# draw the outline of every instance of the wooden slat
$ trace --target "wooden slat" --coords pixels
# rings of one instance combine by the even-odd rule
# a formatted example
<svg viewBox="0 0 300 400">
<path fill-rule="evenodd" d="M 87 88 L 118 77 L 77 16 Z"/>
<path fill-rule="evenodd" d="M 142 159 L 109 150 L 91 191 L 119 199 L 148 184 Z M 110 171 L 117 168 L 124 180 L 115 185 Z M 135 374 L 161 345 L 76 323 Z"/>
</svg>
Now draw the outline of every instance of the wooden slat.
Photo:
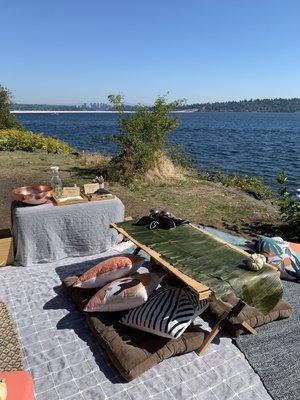
<svg viewBox="0 0 300 400">
<path fill-rule="evenodd" d="M 116 224 L 112 224 L 109 226 L 115 229 L 121 234 L 131 241 L 148 254 L 155 259 L 157 263 L 174 275 L 183 282 L 194 291 L 199 294 L 199 299 L 201 300 L 209 298 L 213 294 L 209 287 L 191 278 L 180 271 L 175 267 L 160 257 L 160 254 L 139 242 L 129 234 L 122 228 L 118 227 Z"/>
</svg>

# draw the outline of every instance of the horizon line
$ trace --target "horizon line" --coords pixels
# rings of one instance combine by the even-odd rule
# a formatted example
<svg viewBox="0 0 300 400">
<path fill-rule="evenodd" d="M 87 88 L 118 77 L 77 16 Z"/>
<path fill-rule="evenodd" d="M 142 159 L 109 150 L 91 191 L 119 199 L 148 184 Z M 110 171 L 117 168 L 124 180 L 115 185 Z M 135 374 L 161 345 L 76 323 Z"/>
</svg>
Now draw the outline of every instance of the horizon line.
<svg viewBox="0 0 300 400">
<path fill-rule="evenodd" d="M 237 100 L 220 100 L 208 101 L 190 102 L 186 102 L 187 105 L 192 104 L 190 105 L 197 104 L 209 104 L 220 103 L 235 102 L 250 101 L 277 100 L 300 100 L 300 97 L 277 97 L 271 98 L 266 97 L 262 98 L 241 98 Z M 99 100 L 97 101 L 91 101 L 87 102 L 87 101 L 76 103 L 47 103 L 43 102 L 41 103 L 31 102 L 33 103 L 26 102 L 22 103 L 18 102 L 11 103 L 14 105 L 34 105 L 43 106 L 41 105 L 48 106 L 70 106 L 74 107 L 77 106 L 81 106 L 85 104 L 89 105 L 95 103 L 109 105 L 109 102 L 104 102 Z M 140 104 L 146 106 L 150 106 L 154 104 L 138 103 L 124 103 L 125 106 L 135 106 Z M 172 102 L 172 100 L 169 101 Z"/>
</svg>

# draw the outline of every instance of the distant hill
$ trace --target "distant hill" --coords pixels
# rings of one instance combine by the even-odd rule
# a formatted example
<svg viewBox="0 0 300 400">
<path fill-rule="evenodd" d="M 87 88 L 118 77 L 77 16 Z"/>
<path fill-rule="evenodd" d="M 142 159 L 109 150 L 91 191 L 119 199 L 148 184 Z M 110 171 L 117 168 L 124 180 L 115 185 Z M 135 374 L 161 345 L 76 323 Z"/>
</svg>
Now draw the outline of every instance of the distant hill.
<svg viewBox="0 0 300 400">
<path fill-rule="evenodd" d="M 300 112 L 300 99 L 296 98 L 288 99 L 277 98 L 275 99 L 255 99 L 235 101 L 222 102 L 204 103 L 199 103 L 186 105 L 181 108 L 185 109 L 195 109 L 200 112 Z"/>
<path fill-rule="evenodd" d="M 279 98 L 274 99 L 255 99 L 235 101 L 222 102 L 202 103 L 186 104 L 178 108 L 178 110 L 186 111 L 207 112 L 300 112 L 300 98 L 285 99 Z M 60 105 L 38 104 L 13 104 L 12 110 L 42 111 L 112 111 L 113 109 L 110 104 L 100 103 L 94 103 L 86 104 L 79 105 Z M 125 110 L 130 111 L 134 110 L 136 106 L 126 105 Z"/>
</svg>

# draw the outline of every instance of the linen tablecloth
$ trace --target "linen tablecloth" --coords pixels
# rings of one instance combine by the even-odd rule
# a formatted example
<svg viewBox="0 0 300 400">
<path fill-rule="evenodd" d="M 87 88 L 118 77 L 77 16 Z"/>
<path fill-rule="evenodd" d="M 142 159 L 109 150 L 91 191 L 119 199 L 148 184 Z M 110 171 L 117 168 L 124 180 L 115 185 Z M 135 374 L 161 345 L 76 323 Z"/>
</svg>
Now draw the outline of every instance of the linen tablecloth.
<svg viewBox="0 0 300 400">
<path fill-rule="evenodd" d="M 110 223 L 116 222 L 120 222 L 124 220 L 124 206 L 120 199 L 116 197 L 114 199 L 104 200 L 72 205 L 60 206 L 56 206 L 51 203 L 37 206 L 23 206 L 19 203 L 15 202 L 12 203 L 12 228 L 14 240 L 15 256 L 15 264 L 20 265 L 27 266 L 32 264 L 53 262 L 68 257 L 83 256 L 97 254 L 108 250 L 121 240 L 121 236 L 114 230 L 109 228 Z"/>
</svg>

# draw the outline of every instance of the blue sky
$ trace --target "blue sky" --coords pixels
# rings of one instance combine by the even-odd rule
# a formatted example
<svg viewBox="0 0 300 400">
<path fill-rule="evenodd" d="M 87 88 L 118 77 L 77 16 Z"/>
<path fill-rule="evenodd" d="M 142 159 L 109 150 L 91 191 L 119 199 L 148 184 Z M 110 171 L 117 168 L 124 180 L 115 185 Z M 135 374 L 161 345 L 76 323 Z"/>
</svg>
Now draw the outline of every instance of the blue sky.
<svg viewBox="0 0 300 400">
<path fill-rule="evenodd" d="M 10 88 L 17 102 L 70 104 L 94 101 L 105 101 L 109 93 L 123 93 L 128 103 L 151 103 L 156 96 L 170 91 L 170 98 L 187 98 L 189 102 L 194 102 L 273 97 L 300 97 L 300 22 L 300 0 L 190 0 L 186 1 L 168 0 L 125 0 L 88 0 L 14 1 L 0 0 L 0 83 Z"/>
</svg>

